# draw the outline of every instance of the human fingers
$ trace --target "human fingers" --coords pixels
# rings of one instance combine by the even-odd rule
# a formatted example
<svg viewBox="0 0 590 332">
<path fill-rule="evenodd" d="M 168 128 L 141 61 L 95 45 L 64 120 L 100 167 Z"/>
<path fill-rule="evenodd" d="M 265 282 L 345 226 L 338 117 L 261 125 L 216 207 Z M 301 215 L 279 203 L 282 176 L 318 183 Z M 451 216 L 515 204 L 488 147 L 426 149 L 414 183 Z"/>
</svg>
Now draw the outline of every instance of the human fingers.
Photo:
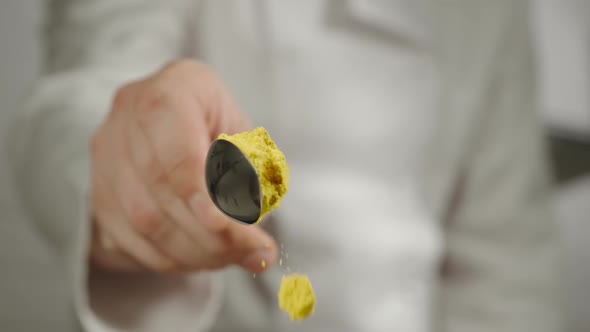
<svg viewBox="0 0 590 332">
<path fill-rule="evenodd" d="M 113 246 L 121 250 L 143 266 L 150 270 L 161 272 L 167 272 L 175 269 L 177 264 L 153 247 L 150 243 L 140 236 L 132 229 L 127 221 L 120 205 L 116 198 L 116 194 L 101 177 L 101 176 L 95 173 L 92 182 L 92 208 L 94 217 L 93 222 L 103 235 L 103 236 L 113 240 Z"/>
</svg>

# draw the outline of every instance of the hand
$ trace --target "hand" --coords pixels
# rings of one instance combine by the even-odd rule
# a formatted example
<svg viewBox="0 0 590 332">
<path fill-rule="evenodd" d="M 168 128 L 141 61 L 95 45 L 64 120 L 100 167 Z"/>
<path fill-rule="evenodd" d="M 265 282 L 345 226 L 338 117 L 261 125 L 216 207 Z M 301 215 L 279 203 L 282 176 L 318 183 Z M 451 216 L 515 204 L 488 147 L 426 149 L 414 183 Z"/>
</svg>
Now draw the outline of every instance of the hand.
<svg viewBox="0 0 590 332">
<path fill-rule="evenodd" d="M 230 220 L 217 210 L 209 198 L 204 177 L 205 158 L 211 143 L 221 132 L 234 133 L 248 130 L 249 126 L 244 114 L 240 111 L 218 77 L 205 65 L 191 60 L 181 60 L 170 64 L 146 79 L 129 84 L 119 89 L 114 99 L 110 113 L 91 140 L 92 170 L 91 202 L 93 218 L 91 258 L 97 266 L 118 271 L 188 272 L 221 268 L 235 263 L 253 272 L 261 272 L 276 260 L 277 248 L 272 238 L 259 227 L 242 225 Z"/>
</svg>

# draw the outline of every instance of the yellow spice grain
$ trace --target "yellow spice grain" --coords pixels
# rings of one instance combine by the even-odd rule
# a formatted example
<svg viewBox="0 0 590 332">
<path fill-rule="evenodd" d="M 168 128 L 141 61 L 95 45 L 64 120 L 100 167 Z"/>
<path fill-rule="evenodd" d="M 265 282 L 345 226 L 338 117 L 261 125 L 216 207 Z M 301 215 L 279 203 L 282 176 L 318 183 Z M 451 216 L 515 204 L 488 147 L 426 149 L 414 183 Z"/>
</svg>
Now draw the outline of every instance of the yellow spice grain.
<svg viewBox="0 0 590 332">
<path fill-rule="evenodd" d="M 281 309 L 289 314 L 292 320 L 302 320 L 314 313 L 316 300 L 313 288 L 309 279 L 306 275 L 294 274 L 287 276 L 283 276 L 278 295 L 279 305 Z"/>
<path fill-rule="evenodd" d="M 266 268 L 266 261 L 264 260 L 261 261 L 261 266 L 262 268 Z"/>
<path fill-rule="evenodd" d="M 289 187 L 290 174 L 288 165 L 284 155 L 278 148 L 276 144 L 271 138 L 268 132 L 263 127 L 259 127 L 249 132 L 245 132 L 232 135 L 223 134 L 219 135 L 219 139 L 223 139 L 229 141 L 239 148 L 255 167 L 259 176 L 260 180 L 262 195 L 262 201 L 261 214 L 258 221 L 265 215 L 274 209 L 278 208 Z"/>
</svg>

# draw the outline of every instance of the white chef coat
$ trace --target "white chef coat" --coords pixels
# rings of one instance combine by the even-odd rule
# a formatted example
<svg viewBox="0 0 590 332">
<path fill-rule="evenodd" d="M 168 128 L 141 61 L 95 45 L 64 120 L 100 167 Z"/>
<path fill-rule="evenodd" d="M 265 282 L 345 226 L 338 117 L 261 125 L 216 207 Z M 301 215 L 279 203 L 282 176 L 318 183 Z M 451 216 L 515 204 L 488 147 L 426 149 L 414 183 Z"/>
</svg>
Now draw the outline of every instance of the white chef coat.
<svg viewBox="0 0 590 332">
<path fill-rule="evenodd" d="M 540 134 L 535 118 L 525 2 L 394 0 L 206 1 L 74 0 L 53 2 L 48 31 L 46 73 L 14 122 L 10 156 L 17 184 L 32 219 L 50 243 L 64 269 L 64 280 L 71 285 L 69 297 L 82 329 L 89 331 L 454 331 L 561 331 L 557 279 L 555 235 L 546 207 L 547 179 Z M 185 55 L 209 63 L 219 73 L 255 124 L 266 126 L 286 155 L 292 171 L 291 190 L 267 226 L 290 255 L 285 263 L 294 271 L 308 274 L 317 293 L 317 313 L 304 323 L 293 323 L 277 307 L 276 295 L 283 270 L 276 268 L 257 278 L 234 267 L 215 273 L 200 273 L 180 278 L 107 276 L 87 269 L 88 225 L 86 197 L 89 187 L 88 138 L 106 115 L 115 89 L 125 82 L 145 76 L 168 61 Z"/>
</svg>

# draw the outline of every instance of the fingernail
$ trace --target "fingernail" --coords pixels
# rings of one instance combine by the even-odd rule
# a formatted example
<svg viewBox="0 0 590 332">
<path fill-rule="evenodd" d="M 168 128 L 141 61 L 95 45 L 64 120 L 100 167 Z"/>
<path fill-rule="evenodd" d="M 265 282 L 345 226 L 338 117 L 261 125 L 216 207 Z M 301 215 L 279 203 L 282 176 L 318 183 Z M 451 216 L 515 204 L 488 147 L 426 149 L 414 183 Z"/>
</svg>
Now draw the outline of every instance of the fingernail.
<svg viewBox="0 0 590 332">
<path fill-rule="evenodd" d="M 271 251 L 267 250 L 257 250 L 248 256 L 243 260 L 241 265 L 251 271 L 262 272 L 268 269 L 271 265 L 273 259 Z"/>
</svg>

